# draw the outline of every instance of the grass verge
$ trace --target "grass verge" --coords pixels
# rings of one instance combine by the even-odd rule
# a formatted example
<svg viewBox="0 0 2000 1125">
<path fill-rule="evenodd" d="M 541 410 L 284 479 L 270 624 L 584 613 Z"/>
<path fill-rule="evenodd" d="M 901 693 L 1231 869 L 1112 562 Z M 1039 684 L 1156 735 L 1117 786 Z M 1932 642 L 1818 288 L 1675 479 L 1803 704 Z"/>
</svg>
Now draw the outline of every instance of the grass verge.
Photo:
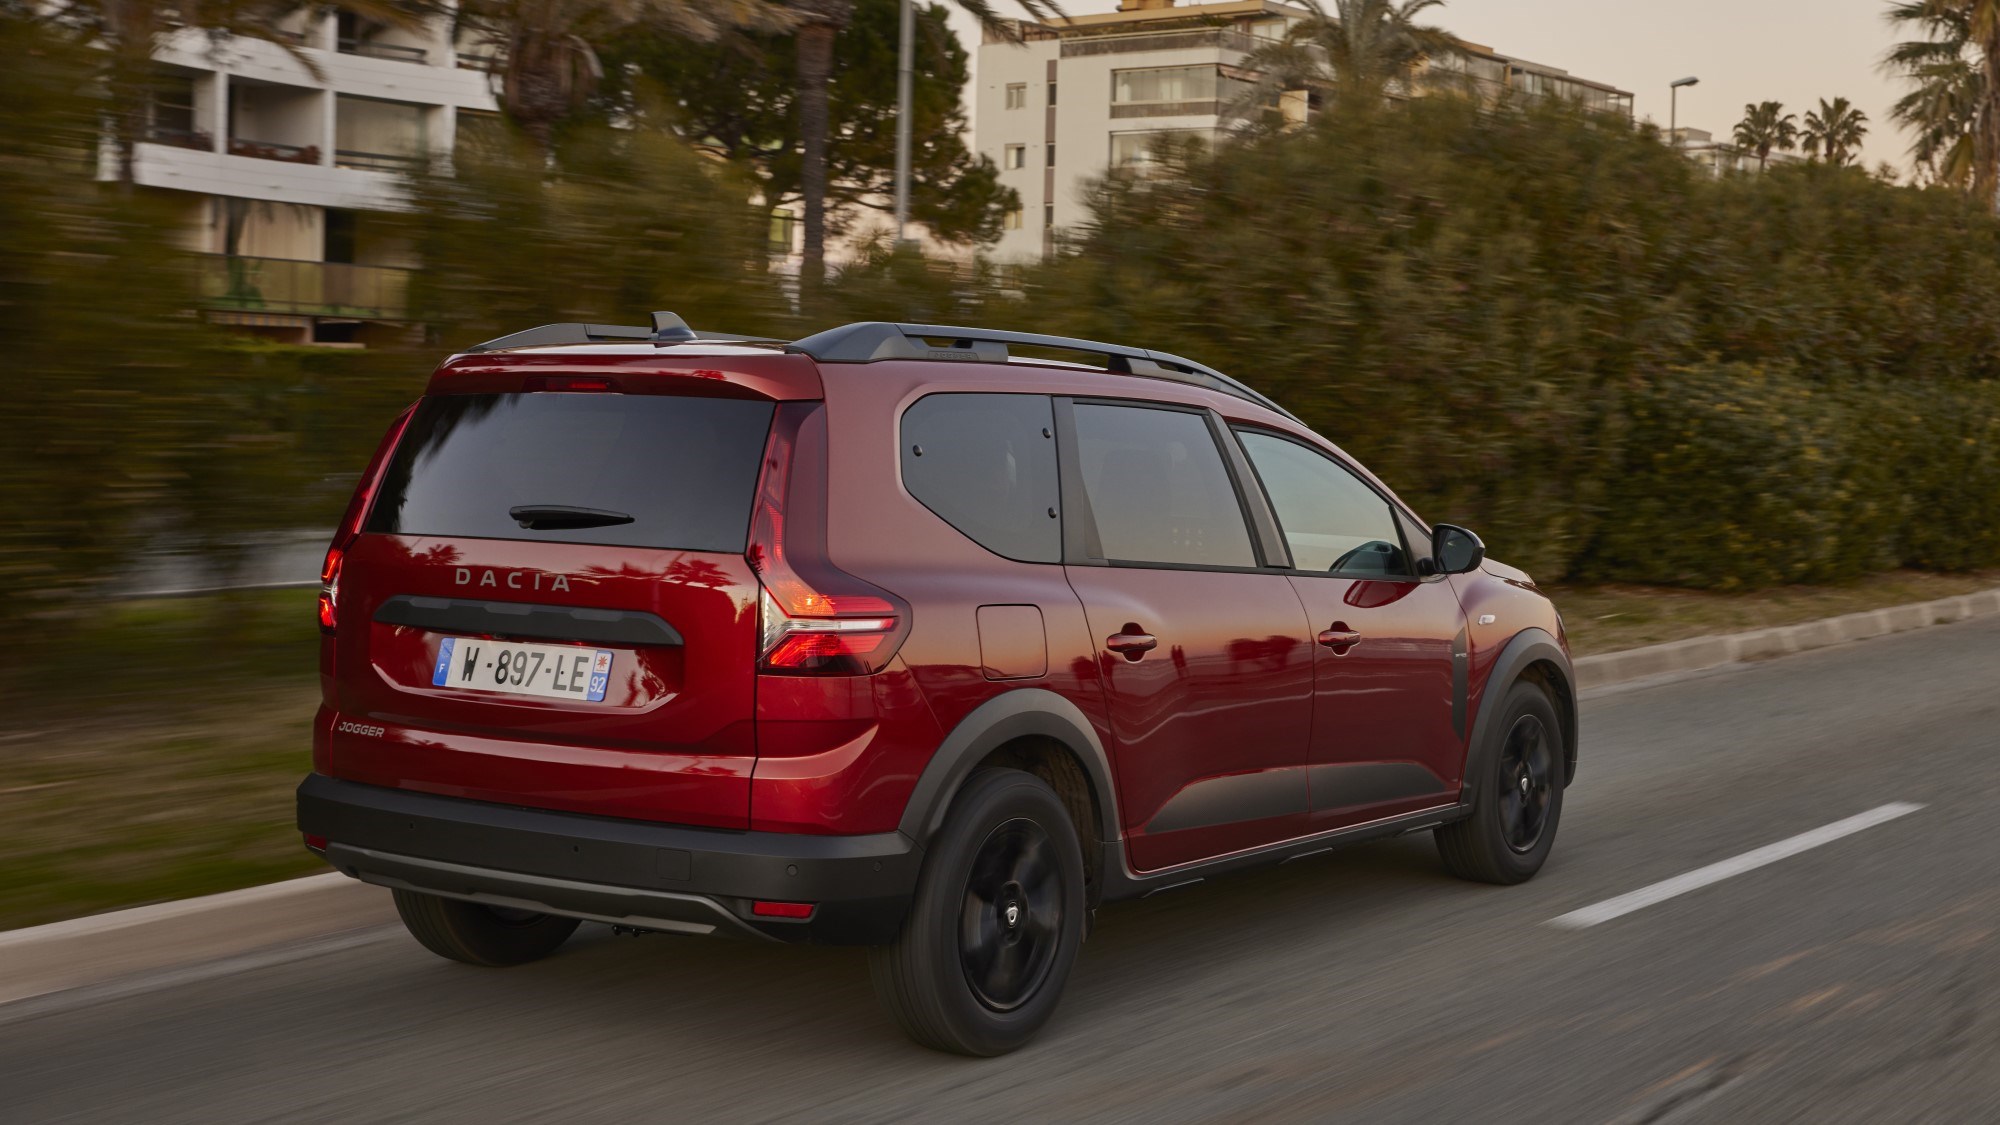
<svg viewBox="0 0 2000 1125">
<path fill-rule="evenodd" d="M 292 825 L 292 790 L 310 767 L 309 726 L 317 701 L 313 590 L 291 590 L 117 604 L 77 631 L 44 666 L 0 684 L 0 812 L 0 930 L 123 907 L 208 893 L 324 870 L 301 846 Z M 1839 587 L 1788 588 L 1732 596 L 1636 586 L 1553 590 L 1578 656 L 1714 633 L 1738 631 L 1974 592 L 2000 585 L 2000 570 L 1968 575 L 1894 573 Z"/>
</svg>

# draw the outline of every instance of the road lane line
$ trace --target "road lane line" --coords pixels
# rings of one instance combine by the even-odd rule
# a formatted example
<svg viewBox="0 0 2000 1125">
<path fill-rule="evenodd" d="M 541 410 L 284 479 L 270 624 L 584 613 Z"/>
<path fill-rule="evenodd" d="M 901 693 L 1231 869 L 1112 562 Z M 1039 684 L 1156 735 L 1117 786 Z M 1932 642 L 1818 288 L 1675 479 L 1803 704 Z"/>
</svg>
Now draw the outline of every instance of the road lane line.
<svg viewBox="0 0 2000 1125">
<path fill-rule="evenodd" d="M 1546 925 L 1567 929 L 1584 929 L 1778 861 L 1909 814 L 1926 807 L 1920 803 L 1894 802 L 1604 901 L 1549 920 Z"/>
</svg>

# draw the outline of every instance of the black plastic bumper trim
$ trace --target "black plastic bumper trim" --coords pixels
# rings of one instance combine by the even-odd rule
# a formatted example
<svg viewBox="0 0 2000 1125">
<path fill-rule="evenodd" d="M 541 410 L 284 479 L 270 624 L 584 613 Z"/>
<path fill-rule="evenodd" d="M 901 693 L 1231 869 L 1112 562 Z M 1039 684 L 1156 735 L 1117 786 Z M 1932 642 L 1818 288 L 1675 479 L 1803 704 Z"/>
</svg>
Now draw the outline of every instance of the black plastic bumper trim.
<svg viewBox="0 0 2000 1125">
<path fill-rule="evenodd" d="M 312 774 L 298 789 L 298 826 L 303 833 L 328 838 L 328 862 L 368 881 L 401 880 L 411 888 L 458 896 L 486 892 L 543 904 L 550 912 L 607 920 L 635 910 L 650 910 L 660 919 L 707 925 L 715 920 L 697 908 L 693 914 L 661 913 L 667 903 L 713 902 L 736 926 L 780 940 L 836 944 L 877 944 L 893 940 L 905 914 L 921 867 L 923 851 L 899 832 L 860 836 L 829 836 L 713 829 L 518 807 L 386 788 Z M 749 904 L 758 899 L 817 904 L 809 922 L 755 918 Z"/>
</svg>

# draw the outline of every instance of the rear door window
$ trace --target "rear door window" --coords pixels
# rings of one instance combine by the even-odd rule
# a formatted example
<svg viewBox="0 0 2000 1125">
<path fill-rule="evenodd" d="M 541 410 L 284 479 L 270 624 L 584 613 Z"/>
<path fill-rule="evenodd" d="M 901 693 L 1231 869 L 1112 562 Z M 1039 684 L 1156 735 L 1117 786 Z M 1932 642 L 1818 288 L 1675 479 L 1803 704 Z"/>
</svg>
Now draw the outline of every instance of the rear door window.
<svg viewBox="0 0 2000 1125">
<path fill-rule="evenodd" d="M 433 396 L 420 403 L 386 473 L 366 530 L 390 534 L 567 542 L 738 553 L 745 549 L 750 510 L 774 405 L 765 401 L 616 394 L 519 393 Z M 631 518 L 600 526 L 522 526 L 510 509 L 579 508 Z"/>
<path fill-rule="evenodd" d="M 1078 402 L 1074 408 L 1077 457 L 1104 558 L 1113 562 L 1209 567 L 1257 567 L 1245 516 L 1205 414 L 1179 410 Z"/>
<path fill-rule="evenodd" d="M 903 415 L 901 460 L 904 486 L 931 511 L 989 551 L 1016 561 L 1054 563 L 1061 559 L 1058 475 L 1051 402 L 1045 395 L 969 394 L 931 394 L 911 406 Z"/>
</svg>

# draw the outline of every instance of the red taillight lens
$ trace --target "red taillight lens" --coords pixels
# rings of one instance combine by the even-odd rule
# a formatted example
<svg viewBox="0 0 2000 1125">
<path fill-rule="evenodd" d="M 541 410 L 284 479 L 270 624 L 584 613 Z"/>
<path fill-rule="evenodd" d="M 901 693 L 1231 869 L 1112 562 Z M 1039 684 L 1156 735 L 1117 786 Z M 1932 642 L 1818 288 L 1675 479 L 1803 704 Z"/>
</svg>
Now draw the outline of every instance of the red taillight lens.
<svg viewBox="0 0 2000 1125">
<path fill-rule="evenodd" d="M 814 904 L 761 900 L 754 900 L 752 906 L 753 916 L 788 919 L 806 919 L 811 917 L 814 909 Z"/>
<path fill-rule="evenodd" d="M 330 631 L 336 627 L 340 569 L 344 552 L 340 546 L 333 546 L 328 549 L 323 564 L 321 576 L 322 585 L 318 599 L 318 616 L 320 627 Z"/>
<path fill-rule="evenodd" d="M 799 675 L 866 675 L 880 670 L 892 659 L 908 626 L 909 608 L 886 592 L 834 568 L 825 555 L 825 417 L 820 403 L 784 403 L 776 413 L 757 492 L 747 558 L 760 577 L 760 669 L 768 673 Z"/>
<path fill-rule="evenodd" d="M 607 377 L 550 375 L 530 377 L 523 382 L 524 389 L 533 392 L 552 392 L 575 393 L 583 392 L 618 393 L 620 388 L 616 380 Z"/>
<path fill-rule="evenodd" d="M 337 629 L 339 578 L 345 552 L 360 533 L 390 459 L 404 432 L 416 407 L 413 403 L 391 424 L 378 446 L 361 478 L 338 527 L 323 562 L 321 578 L 322 586 L 318 601 L 318 621 L 322 630 L 331 634 Z"/>
</svg>

